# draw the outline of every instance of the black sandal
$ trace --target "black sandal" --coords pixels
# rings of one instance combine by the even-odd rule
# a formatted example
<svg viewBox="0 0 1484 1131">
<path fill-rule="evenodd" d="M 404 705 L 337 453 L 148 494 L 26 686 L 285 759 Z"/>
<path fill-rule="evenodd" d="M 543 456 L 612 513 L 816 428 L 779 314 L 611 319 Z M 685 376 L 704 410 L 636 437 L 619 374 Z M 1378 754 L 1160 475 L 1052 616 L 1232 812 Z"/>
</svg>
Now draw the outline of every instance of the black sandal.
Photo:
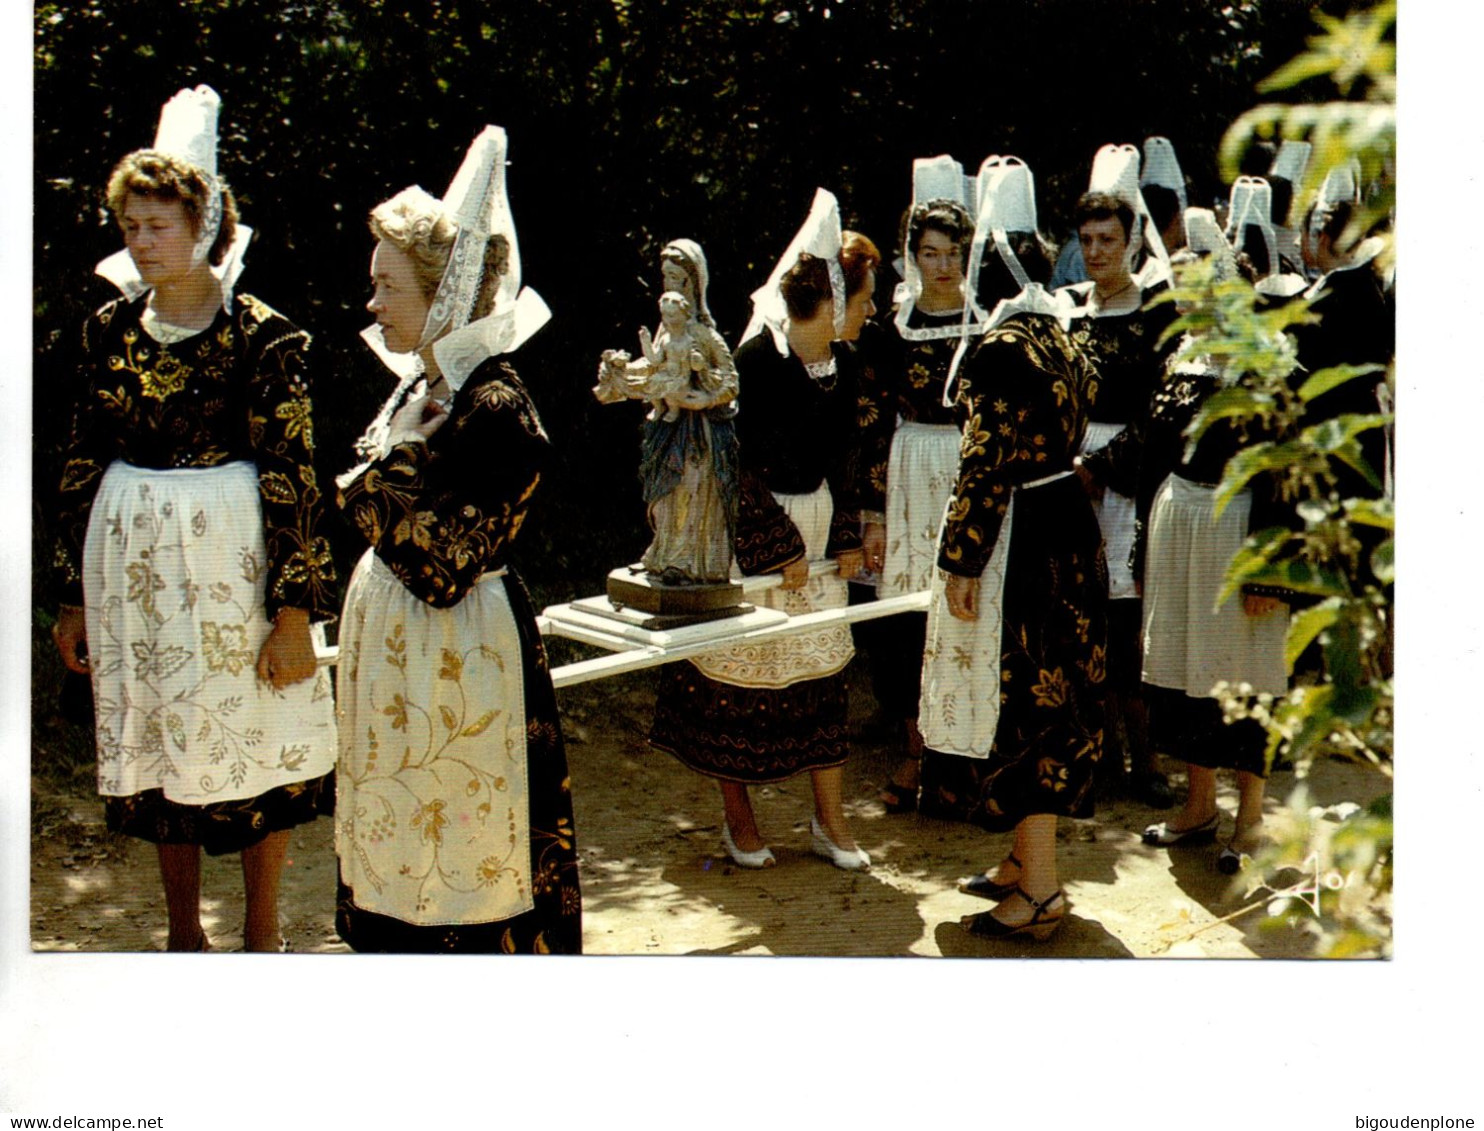
<svg viewBox="0 0 1484 1131">
<path fill-rule="evenodd" d="M 1018 888 L 1018 880 L 1002 883 L 992 880 L 986 872 L 958 882 L 957 888 L 959 892 L 994 901 L 1004 900 Z M 1004 861 L 1019 869 L 1023 866 L 1012 850 Z"/>
<path fill-rule="evenodd" d="M 1038 941 L 1045 941 L 1061 923 L 1066 910 L 1066 902 L 1063 892 L 1059 889 L 1044 900 L 1036 901 L 1017 885 L 1012 892 L 1024 900 L 1033 908 L 1033 915 L 1027 922 L 1015 925 L 1008 925 L 997 919 L 989 912 L 963 917 L 959 923 L 968 933 L 981 937 L 1004 940 L 1023 935 Z M 1059 905 L 1053 916 L 1044 914 L 1054 903 Z"/>
</svg>

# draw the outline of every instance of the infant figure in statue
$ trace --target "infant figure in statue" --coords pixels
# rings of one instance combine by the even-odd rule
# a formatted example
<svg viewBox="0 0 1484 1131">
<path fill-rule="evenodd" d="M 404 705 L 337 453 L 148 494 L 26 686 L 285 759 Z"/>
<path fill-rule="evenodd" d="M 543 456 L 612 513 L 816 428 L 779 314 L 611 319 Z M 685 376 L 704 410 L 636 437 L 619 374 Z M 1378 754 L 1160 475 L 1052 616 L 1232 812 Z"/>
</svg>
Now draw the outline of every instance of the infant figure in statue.
<svg viewBox="0 0 1484 1131">
<path fill-rule="evenodd" d="M 627 364 L 627 375 L 630 382 L 642 382 L 643 396 L 654 406 L 650 418 L 672 423 L 678 421 L 681 411 L 697 407 L 687 399 L 692 392 L 704 393 L 708 408 L 725 379 L 722 369 L 709 364 L 717 351 L 707 349 L 700 339 L 689 301 L 680 292 L 668 291 L 660 297 L 661 328 L 654 338 L 641 328 L 640 337 L 645 359 Z M 726 351 L 725 343 L 720 343 L 720 351 Z"/>
</svg>

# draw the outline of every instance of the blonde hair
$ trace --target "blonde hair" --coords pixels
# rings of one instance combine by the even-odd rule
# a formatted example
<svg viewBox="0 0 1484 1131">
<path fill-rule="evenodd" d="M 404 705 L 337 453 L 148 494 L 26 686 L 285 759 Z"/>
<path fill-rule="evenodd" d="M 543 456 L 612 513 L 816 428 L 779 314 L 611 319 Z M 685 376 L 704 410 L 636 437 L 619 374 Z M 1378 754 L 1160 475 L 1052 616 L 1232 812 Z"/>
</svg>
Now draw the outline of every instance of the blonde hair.
<svg viewBox="0 0 1484 1131">
<path fill-rule="evenodd" d="M 440 201 L 419 186 L 411 186 L 374 208 L 367 219 L 374 238 L 389 243 L 411 260 L 419 286 L 425 298 L 431 302 L 445 273 L 459 229 Z M 508 242 L 502 234 L 490 236 L 485 250 L 482 282 L 471 319 L 483 317 L 492 308 L 498 283 L 507 268 Z"/>
</svg>

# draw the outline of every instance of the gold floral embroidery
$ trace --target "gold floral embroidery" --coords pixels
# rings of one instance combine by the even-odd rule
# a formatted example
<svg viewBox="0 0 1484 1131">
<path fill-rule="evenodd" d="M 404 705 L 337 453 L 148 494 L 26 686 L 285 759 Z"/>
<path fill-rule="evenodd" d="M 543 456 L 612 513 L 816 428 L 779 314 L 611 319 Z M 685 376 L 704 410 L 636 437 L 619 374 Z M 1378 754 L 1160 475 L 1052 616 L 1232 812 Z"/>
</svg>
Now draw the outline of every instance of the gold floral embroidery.
<svg viewBox="0 0 1484 1131">
<path fill-rule="evenodd" d="M 313 450 L 313 436 L 311 407 L 308 399 L 300 397 L 280 404 L 275 410 L 276 418 L 285 422 L 284 435 L 286 439 L 300 438 L 306 450 Z"/>
<path fill-rule="evenodd" d="M 405 516 L 393 531 L 393 541 L 397 545 L 410 540 L 420 549 L 429 549 L 432 544 L 432 528 L 438 517 L 432 511 L 419 511 Z"/>
<path fill-rule="evenodd" d="M 101 469 L 96 462 L 86 459 L 72 459 L 67 462 L 63 472 L 61 488 L 63 492 L 74 491 L 85 486 L 99 476 Z"/>
<path fill-rule="evenodd" d="M 410 821 L 411 828 L 421 828 L 423 841 L 441 845 L 443 841 L 443 829 L 449 823 L 444 813 L 447 804 L 441 799 L 435 799 L 417 809 Z"/>
<path fill-rule="evenodd" d="M 291 552 L 284 561 L 278 581 L 275 586 L 275 596 L 282 596 L 290 585 L 299 586 L 309 581 L 325 587 L 333 584 L 335 574 L 329 541 L 323 537 L 315 539 L 310 546 Z"/>
<path fill-rule="evenodd" d="M 219 624 L 215 622 L 201 622 L 203 654 L 211 672 L 225 671 L 235 676 L 253 664 L 255 657 L 248 647 L 246 626 L 241 624 Z"/>
<path fill-rule="evenodd" d="M 1059 666 L 1049 672 L 1042 668 L 1039 673 L 1039 682 L 1032 686 L 1031 691 L 1036 697 L 1036 705 L 1042 707 L 1059 707 L 1066 703 L 1070 689 L 1061 667 Z"/>
<path fill-rule="evenodd" d="M 158 401 L 181 391 L 191 373 L 191 369 L 167 352 L 161 352 L 154 367 L 139 372 L 142 394 Z"/>
<path fill-rule="evenodd" d="M 157 620 L 161 619 L 156 607 L 154 594 L 165 588 L 166 584 L 147 559 L 129 563 L 126 568 L 126 573 L 129 580 L 126 599 L 131 602 L 138 602 L 145 614 Z"/>
</svg>

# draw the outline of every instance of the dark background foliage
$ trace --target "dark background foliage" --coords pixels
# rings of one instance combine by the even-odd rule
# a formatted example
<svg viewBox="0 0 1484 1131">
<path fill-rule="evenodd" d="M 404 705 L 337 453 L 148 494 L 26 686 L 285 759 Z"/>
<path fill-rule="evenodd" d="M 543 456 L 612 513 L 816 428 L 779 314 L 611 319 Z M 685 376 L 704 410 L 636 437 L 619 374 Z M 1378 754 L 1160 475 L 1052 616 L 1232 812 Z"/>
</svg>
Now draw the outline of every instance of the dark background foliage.
<svg viewBox="0 0 1484 1131">
<path fill-rule="evenodd" d="M 224 98 L 219 163 L 256 235 L 242 284 L 316 334 L 316 432 L 326 477 L 350 464 L 349 447 L 391 382 L 355 335 L 367 322 L 368 208 L 411 182 L 440 195 L 482 125 L 500 123 L 510 135 L 509 186 L 528 283 L 548 300 L 554 320 L 513 359 L 538 400 L 559 453 L 523 538 L 521 564 L 540 604 L 597 591 L 606 569 L 636 557 L 648 539 L 636 480 L 638 405 L 602 408 L 588 394 L 602 348 L 635 348 L 637 327 L 656 322 L 657 250 L 678 235 L 700 240 L 712 264 L 711 309 L 731 342 L 748 320 L 747 300 L 801 220 L 817 184 L 839 196 L 846 225 L 866 232 L 892 257 L 913 157 L 951 152 L 972 172 L 989 153 L 1017 153 L 1035 170 L 1043 229 L 1059 240 L 1097 147 L 1163 133 L 1174 140 L 1197 204 L 1224 197 L 1214 158 L 1225 125 L 1254 102 L 1253 83 L 1295 53 L 1312 27 L 1313 0 L 1235 0 L 1227 6 L 1181 0 L 849 0 L 836 1 L 565 0 L 561 3 L 317 0 L 267 5 L 233 0 L 38 3 L 35 51 L 35 447 L 37 566 L 44 566 L 49 504 L 72 393 L 72 352 L 81 318 L 114 294 L 90 269 L 121 242 L 102 209 L 102 188 L 115 161 L 151 141 L 160 105 L 178 88 L 209 82 Z M 338 560 L 346 574 L 359 547 L 337 526 Z M 45 607 L 45 569 L 37 569 L 37 602 Z"/>
</svg>

